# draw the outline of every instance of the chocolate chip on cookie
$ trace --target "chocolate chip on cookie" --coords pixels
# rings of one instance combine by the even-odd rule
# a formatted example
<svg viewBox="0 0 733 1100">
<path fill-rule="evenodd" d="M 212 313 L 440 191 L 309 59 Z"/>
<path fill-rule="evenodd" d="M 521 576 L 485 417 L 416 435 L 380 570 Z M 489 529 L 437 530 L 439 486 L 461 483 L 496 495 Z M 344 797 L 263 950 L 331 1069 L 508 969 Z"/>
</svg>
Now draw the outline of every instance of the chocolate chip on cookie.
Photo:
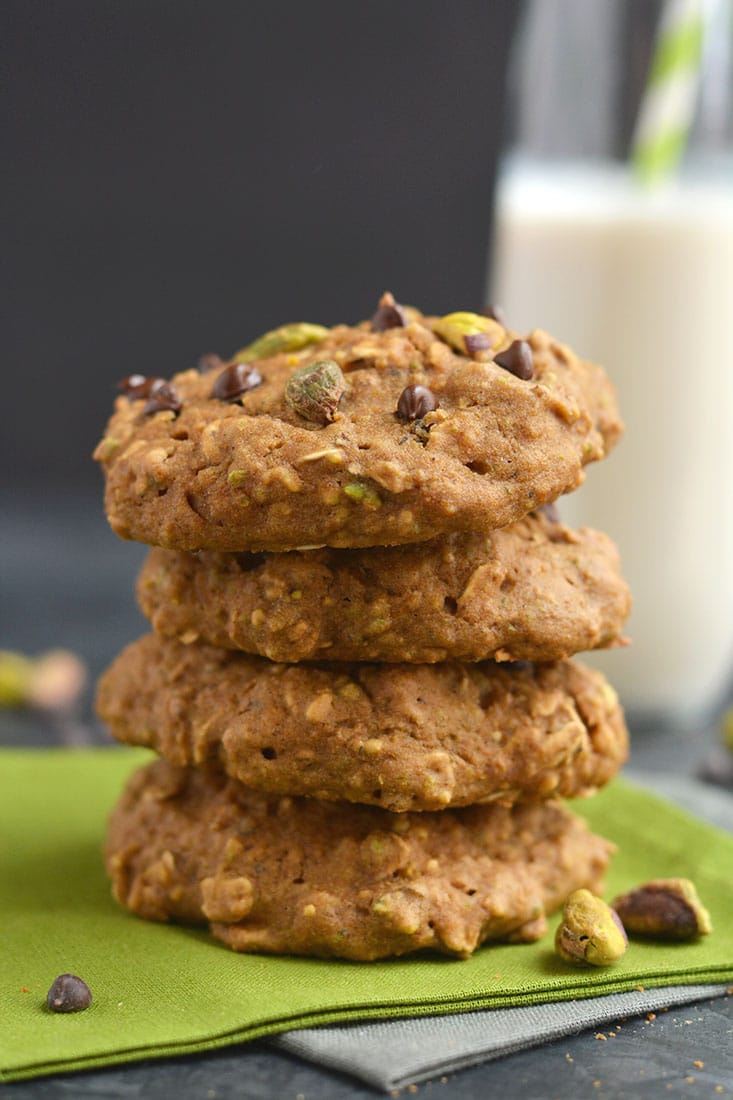
<svg viewBox="0 0 733 1100">
<path fill-rule="evenodd" d="M 371 324 L 374 330 L 379 332 L 396 327 L 404 327 L 407 323 L 406 315 L 402 306 L 397 303 L 390 292 L 385 292 L 379 302 L 379 306 L 372 318 Z"/>
<path fill-rule="evenodd" d="M 397 401 L 397 415 L 401 420 L 412 421 L 421 419 L 439 407 L 438 400 L 430 389 L 424 385 L 412 384 L 404 388 Z"/>
<path fill-rule="evenodd" d="M 500 366 L 522 380 L 531 380 L 534 373 L 534 366 L 532 350 L 528 342 L 524 340 L 514 340 L 510 346 L 495 356 L 494 361 Z"/>
<path fill-rule="evenodd" d="M 143 415 L 149 416 L 161 411 L 171 411 L 178 413 L 182 406 L 180 398 L 176 389 L 173 384 L 164 380 L 155 380 L 162 381 L 162 384 L 151 387 L 150 396 L 143 409 Z"/>
<path fill-rule="evenodd" d="M 212 388 L 211 397 L 218 400 L 229 402 L 235 401 L 243 394 L 261 385 L 263 380 L 258 370 L 253 365 L 243 362 L 238 362 L 229 365 L 217 377 Z"/>
<path fill-rule="evenodd" d="M 203 353 L 199 358 L 197 364 L 197 370 L 202 374 L 207 374 L 213 370 L 221 368 L 224 364 L 223 360 L 217 353 Z"/>
</svg>

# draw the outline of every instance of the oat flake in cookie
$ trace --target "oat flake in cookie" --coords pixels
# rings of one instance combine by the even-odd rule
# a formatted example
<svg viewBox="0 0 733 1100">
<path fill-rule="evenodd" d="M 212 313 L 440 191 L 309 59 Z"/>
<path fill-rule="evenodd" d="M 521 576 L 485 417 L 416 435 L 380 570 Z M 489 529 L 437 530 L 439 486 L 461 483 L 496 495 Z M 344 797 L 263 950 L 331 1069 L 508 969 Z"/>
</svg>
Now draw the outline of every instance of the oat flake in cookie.
<svg viewBox="0 0 733 1100">
<path fill-rule="evenodd" d="M 105 859 L 117 900 L 139 915 L 152 920 L 208 924 L 213 934 L 235 950 L 368 960 L 431 949 L 465 958 L 486 940 L 532 941 L 546 930 L 546 917 L 573 891 L 583 886 L 599 893 L 611 847 L 557 802 L 515 807 L 487 806 L 429 814 L 394 815 L 374 808 L 258 794 L 220 775 L 176 767 L 159 761 L 135 773 L 112 816 Z"/>
<path fill-rule="evenodd" d="M 106 511 L 112 527 L 121 536 L 179 550 L 276 551 L 313 546 L 353 547 L 415 543 L 449 532 L 482 531 L 504 526 L 582 483 L 584 465 L 604 456 L 621 433 L 613 390 L 601 368 L 582 360 L 541 330 L 523 339 L 493 319 L 465 312 L 430 318 L 385 296 L 373 319 L 354 326 L 287 325 L 260 338 L 221 365 L 207 355 L 204 369 L 180 372 L 151 395 L 142 376 L 119 397 L 106 432 L 95 453 L 106 475 Z M 322 413 L 288 386 L 295 372 L 318 363 L 330 384 Z M 150 364 L 150 375 L 158 375 L 160 364 Z"/>
<path fill-rule="evenodd" d="M 610 780 L 627 757 L 627 733 L 616 695 L 600 674 L 573 661 L 521 666 L 448 662 L 432 665 L 344 663 L 286 665 L 201 645 L 186 645 L 149 634 L 126 648 L 100 678 L 97 711 L 119 741 L 150 747 L 176 765 L 216 766 L 254 789 L 321 799 L 369 803 L 392 811 L 435 810 L 493 800 L 512 801 L 587 795 Z"/>
<path fill-rule="evenodd" d="M 621 577 L 617 549 L 603 533 L 587 529 L 575 531 L 539 512 L 489 534 L 457 534 L 409 546 L 261 554 L 186 553 L 157 548 L 151 551 L 142 569 L 137 586 L 139 604 L 159 634 L 265 656 L 273 661 L 333 660 L 432 663 L 445 660 L 553 661 L 581 651 L 617 644 L 630 606 L 629 590 Z"/>
</svg>

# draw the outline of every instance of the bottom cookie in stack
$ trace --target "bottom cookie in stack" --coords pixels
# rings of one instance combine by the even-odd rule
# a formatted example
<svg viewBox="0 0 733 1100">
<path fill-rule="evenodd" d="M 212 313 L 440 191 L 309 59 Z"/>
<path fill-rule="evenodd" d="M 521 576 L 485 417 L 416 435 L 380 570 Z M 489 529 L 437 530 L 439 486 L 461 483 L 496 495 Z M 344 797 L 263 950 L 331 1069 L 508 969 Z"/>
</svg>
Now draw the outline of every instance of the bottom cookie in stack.
<svg viewBox="0 0 733 1100">
<path fill-rule="evenodd" d="M 159 760 L 135 773 L 112 816 L 105 857 L 117 899 L 146 919 L 210 924 L 211 933 L 236 950 L 368 960 L 431 949 L 465 958 L 486 940 L 531 941 L 544 934 L 546 916 L 581 886 L 598 893 L 612 847 L 557 801 L 479 806 L 433 812 L 395 814 L 375 807 L 260 793 L 215 770 L 181 767 Z"/>
</svg>

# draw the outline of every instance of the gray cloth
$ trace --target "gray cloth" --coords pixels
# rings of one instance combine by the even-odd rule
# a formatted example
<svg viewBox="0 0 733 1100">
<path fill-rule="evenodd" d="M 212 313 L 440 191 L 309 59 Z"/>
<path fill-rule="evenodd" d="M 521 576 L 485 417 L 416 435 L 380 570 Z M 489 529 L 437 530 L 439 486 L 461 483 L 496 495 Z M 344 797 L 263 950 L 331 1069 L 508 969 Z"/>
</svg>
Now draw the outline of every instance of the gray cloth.
<svg viewBox="0 0 733 1100">
<path fill-rule="evenodd" d="M 330 1068 L 356 1076 L 370 1084 L 385 1090 L 399 1089 L 410 1083 L 423 1081 L 576 1033 L 586 1028 L 613 1024 L 622 1016 L 626 1017 L 724 995 L 726 984 L 669 987 L 646 991 L 615 994 L 567 1002 L 372 1023 L 331 1026 L 298 1030 L 283 1034 L 271 1042 L 280 1049 Z"/>
<path fill-rule="evenodd" d="M 726 994 L 726 984 L 679 986 L 587 998 L 573 1001 L 371 1023 L 339 1025 L 296 1030 L 271 1039 L 272 1045 L 303 1058 L 355 1076 L 380 1089 L 393 1090 L 538 1045 L 592 1027 L 597 1028 L 627 1017 Z M 733 798 L 729 792 L 677 774 L 626 772 L 627 777 L 650 788 L 718 827 L 733 831 Z"/>
</svg>

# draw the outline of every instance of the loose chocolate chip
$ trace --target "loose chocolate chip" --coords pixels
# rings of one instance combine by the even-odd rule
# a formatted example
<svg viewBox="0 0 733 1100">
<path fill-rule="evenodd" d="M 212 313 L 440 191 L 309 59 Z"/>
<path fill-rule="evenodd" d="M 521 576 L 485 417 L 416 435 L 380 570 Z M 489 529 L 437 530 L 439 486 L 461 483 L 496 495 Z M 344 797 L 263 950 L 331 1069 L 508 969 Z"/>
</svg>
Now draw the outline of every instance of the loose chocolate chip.
<svg viewBox="0 0 733 1100">
<path fill-rule="evenodd" d="M 494 341 L 489 333 L 472 333 L 464 336 L 464 341 L 467 353 L 472 355 L 478 352 L 490 349 Z"/>
<path fill-rule="evenodd" d="M 397 414 L 400 419 L 411 421 L 422 419 L 430 412 L 438 408 L 439 402 L 430 389 L 422 385 L 412 384 L 406 387 L 400 395 L 397 405 Z"/>
<path fill-rule="evenodd" d="M 197 363 L 197 370 L 202 374 L 208 373 L 223 366 L 223 361 L 218 354 L 212 352 L 201 355 Z"/>
<path fill-rule="evenodd" d="M 214 383 L 211 393 L 211 397 L 223 401 L 233 401 L 246 392 L 255 388 L 261 384 L 263 380 L 257 369 L 250 364 L 244 362 L 231 364 L 219 374 Z"/>
<path fill-rule="evenodd" d="M 386 292 L 379 301 L 379 306 L 372 318 L 372 326 L 375 331 L 382 331 L 395 327 L 405 327 L 407 323 L 406 315 L 402 306 L 395 301 L 392 293 Z"/>
<path fill-rule="evenodd" d="M 515 340 L 510 346 L 496 356 L 494 361 L 500 366 L 522 380 L 528 380 L 533 377 L 534 369 L 532 350 L 528 342 L 523 340 Z"/>
<path fill-rule="evenodd" d="M 92 1004 L 92 994 L 86 983 L 76 975 L 70 974 L 62 974 L 55 979 L 47 994 L 46 1003 L 49 1010 L 56 1013 L 67 1013 L 83 1011 Z"/>
<path fill-rule="evenodd" d="M 178 413 L 181 408 L 181 402 L 179 396 L 172 383 L 162 379 L 156 379 L 150 389 L 150 396 L 143 409 L 144 416 L 151 415 L 160 411 L 171 411 Z M 144 393 L 138 396 L 145 396 Z"/>
<path fill-rule="evenodd" d="M 499 324 L 506 327 L 505 315 L 503 310 L 499 305 L 491 304 L 485 307 L 481 312 L 482 315 L 496 321 Z"/>
</svg>

